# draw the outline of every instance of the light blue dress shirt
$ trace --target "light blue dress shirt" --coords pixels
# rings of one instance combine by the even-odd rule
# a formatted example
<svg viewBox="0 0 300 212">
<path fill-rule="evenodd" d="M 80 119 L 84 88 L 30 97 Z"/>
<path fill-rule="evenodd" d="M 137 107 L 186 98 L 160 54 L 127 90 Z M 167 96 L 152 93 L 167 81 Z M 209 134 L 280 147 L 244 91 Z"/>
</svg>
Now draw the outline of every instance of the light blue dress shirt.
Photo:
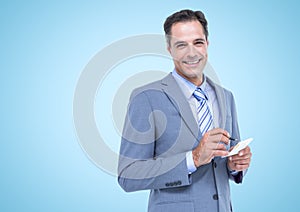
<svg viewBox="0 0 300 212">
<path fill-rule="evenodd" d="M 181 76 L 177 73 L 175 69 L 174 69 L 172 73 L 173 76 L 181 89 L 189 104 L 193 113 L 195 119 L 197 123 L 198 121 L 197 108 L 199 104 L 199 103 L 193 95 L 194 92 L 197 87 L 196 85 Z M 210 129 L 216 128 L 219 127 L 220 123 L 220 116 L 219 107 L 217 101 L 216 94 L 212 87 L 207 82 L 206 77 L 207 76 L 203 75 L 203 82 L 200 86 L 200 88 L 204 91 L 207 96 L 208 100 L 207 101 L 209 108 L 213 118 L 213 123 Z M 189 173 L 193 173 L 197 169 L 194 163 L 192 155 L 192 151 L 188 151 L 190 152 L 187 152 L 186 157 L 187 165 Z"/>
</svg>

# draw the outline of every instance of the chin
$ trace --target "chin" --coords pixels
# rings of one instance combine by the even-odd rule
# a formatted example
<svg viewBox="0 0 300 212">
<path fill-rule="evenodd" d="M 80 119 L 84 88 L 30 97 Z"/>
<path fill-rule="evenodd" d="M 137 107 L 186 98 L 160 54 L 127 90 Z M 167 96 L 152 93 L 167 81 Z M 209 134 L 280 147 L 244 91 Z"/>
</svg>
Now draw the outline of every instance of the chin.
<svg viewBox="0 0 300 212">
<path fill-rule="evenodd" d="M 202 75 L 203 72 L 197 69 L 198 70 L 186 70 L 184 71 L 184 75 L 186 75 L 188 77 L 193 78 L 197 78 Z"/>
</svg>

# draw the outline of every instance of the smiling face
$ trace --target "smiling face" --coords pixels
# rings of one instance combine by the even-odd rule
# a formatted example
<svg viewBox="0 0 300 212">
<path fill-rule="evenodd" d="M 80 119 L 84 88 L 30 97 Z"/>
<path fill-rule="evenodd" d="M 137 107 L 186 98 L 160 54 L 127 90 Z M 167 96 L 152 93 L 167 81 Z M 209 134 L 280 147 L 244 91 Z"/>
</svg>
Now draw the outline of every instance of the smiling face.
<svg viewBox="0 0 300 212">
<path fill-rule="evenodd" d="M 203 27 L 200 22 L 196 21 L 189 21 L 187 22 L 179 22 L 172 25 L 171 32 L 171 36 L 169 39 L 168 51 L 169 51 L 173 59 L 175 66 L 176 72 L 184 78 L 190 81 L 197 86 L 201 85 L 203 78 L 203 70 L 206 64 L 208 56 L 207 53 L 208 42 L 204 33 Z"/>
</svg>

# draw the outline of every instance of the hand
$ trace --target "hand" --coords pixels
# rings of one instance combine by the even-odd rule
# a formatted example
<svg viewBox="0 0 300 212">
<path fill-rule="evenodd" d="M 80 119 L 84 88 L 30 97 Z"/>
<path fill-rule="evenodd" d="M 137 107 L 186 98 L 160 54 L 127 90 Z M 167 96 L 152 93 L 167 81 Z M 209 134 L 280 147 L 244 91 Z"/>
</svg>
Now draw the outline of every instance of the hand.
<svg viewBox="0 0 300 212">
<path fill-rule="evenodd" d="M 198 145 L 192 152 L 194 163 L 196 167 L 210 163 L 212 159 L 216 156 L 226 156 L 228 153 L 224 144 L 228 145 L 230 136 L 228 132 L 224 130 L 219 128 L 215 128 L 205 133 L 202 138 Z"/>
<path fill-rule="evenodd" d="M 249 168 L 252 155 L 251 150 L 249 146 L 247 146 L 247 147 L 240 151 L 239 152 L 238 154 L 231 156 L 228 159 L 228 166 L 231 170 L 238 171 L 242 171 L 247 169 L 248 168 Z"/>
</svg>

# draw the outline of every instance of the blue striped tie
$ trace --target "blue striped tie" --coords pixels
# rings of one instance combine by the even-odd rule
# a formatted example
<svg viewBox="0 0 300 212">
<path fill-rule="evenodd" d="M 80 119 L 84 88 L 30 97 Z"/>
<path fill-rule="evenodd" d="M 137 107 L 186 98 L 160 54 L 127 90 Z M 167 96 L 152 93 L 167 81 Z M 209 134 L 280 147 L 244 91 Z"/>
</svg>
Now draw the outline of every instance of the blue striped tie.
<svg viewBox="0 0 300 212">
<path fill-rule="evenodd" d="M 194 92 L 193 94 L 196 99 L 198 100 L 199 104 L 198 108 L 197 106 L 198 124 L 202 135 L 209 130 L 212 124 L 213 118 L 212 120 L 212 115 L 208 106 L 207 101 L 208 98 L 206 96 L 204 92 L 201 88 L 197 88 Z"/>
</svg>

